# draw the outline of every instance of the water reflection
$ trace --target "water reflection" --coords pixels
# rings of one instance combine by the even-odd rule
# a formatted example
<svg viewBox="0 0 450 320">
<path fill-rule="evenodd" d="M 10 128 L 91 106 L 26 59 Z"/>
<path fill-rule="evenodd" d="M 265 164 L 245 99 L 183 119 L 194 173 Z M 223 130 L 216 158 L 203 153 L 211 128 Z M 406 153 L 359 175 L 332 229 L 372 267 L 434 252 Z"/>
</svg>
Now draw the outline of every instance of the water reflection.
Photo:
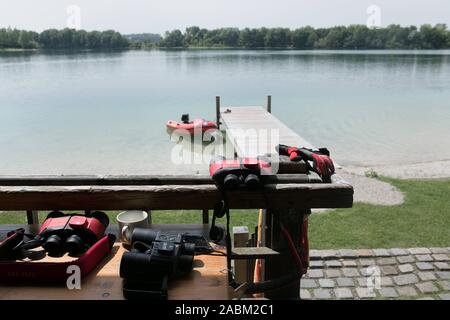
<svg viewBox="0 0 450 320">
<path fill-rule="evenodd" d="M 223 105 L 264 105 L 264 95 L 273 94 L 273 113 L 293 129 L 316 145 L 328 146 L 339 163 L 385 163 L 403 161 L 427 161 L 431 155 L 436 159 L 450 158 L 450 107 L 450 51 L 411 52 L 397 51 L 268 51 L 216 50 L 74 52 L 0 52 L 0 174 L 27 173 L 31 174 L 60 173 L 164 173 L 205 171 L 205 166 L 175 165 L 171 157 L 175 144 L 169 141 L 165 126 L 167 120 L 177 118 L 180 114 L 191 113 L 193 117 L 215 119 L 214 95 L 222 95 Z M 422 151 L 425 144 L 432 150 L 425 156 Z M 183 150 L 196 153 L 192 146 Z"/>
</svg>

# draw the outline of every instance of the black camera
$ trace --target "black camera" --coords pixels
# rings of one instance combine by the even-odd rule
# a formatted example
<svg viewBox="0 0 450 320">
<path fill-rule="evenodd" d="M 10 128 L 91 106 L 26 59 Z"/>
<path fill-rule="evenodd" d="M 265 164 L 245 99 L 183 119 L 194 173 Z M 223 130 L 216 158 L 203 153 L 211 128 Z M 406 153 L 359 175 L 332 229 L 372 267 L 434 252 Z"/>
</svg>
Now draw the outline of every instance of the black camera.
<svg viewBox="0 0 450 320">
<path fill-rule="evenodd" d="M 167 284 L 169 280 L 175 279 L 191 272 L 193 268 L 193 263 L 195 252 L 195 244 L 184 242 L 182 234 L 176 234 L 164 233 L 149 229 L 137 228 L 133 230 L 131 241 L 132 250 L 123 254 L 120 266 L 120 277 L 124 278 L 123 291 L 125 298 L 130 299 L 159 299 L 163 300 L 167 299 Z"/>
</svg>

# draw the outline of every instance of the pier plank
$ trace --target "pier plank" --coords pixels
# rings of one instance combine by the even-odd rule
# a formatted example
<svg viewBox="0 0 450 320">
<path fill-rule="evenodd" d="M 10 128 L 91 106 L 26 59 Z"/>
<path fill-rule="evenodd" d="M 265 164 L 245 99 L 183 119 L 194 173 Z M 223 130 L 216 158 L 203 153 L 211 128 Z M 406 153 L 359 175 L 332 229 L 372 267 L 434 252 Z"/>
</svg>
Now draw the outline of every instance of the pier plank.
<svg viewBox="0 0 450 320">
<path fill-rule="evenodd" d="M 301 146 L 309 148 L 314 148 L 311 144 L 262 107 L 256 106 L 251 106 L 247 107 L 229 107 L 221 108 L 221 121 L 239 157 L 253 157 L 264 154 L 275 152 L 275 147 L 278 143 L 294 146 Z M 270 139 L 272 132 L 280 139 Z M 249 145 L 258 146 L 258 148 L 249 148 Z M 250 134 L 245 137 L 242 133 L 245 132 Z M 266 131 L 268 139 L 265 137 Z M 251 134 L 256 132 L 256 136 Z"/>
</svg>

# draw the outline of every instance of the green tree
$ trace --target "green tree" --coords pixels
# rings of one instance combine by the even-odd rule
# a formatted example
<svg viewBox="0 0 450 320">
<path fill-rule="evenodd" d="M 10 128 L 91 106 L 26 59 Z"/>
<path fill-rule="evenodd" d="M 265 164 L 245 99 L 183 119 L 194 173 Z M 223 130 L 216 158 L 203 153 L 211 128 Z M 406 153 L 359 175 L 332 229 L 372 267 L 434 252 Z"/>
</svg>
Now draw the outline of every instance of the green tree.
<svg viewBox="0 0 450 320">
<path fill-rule="evenodd" d="M 88 32 L 87 37 L 88 45 L 86 46 L 90 49 L 97 49 L 101 47 L 102 43 L 102 36 L 101 32 L 95 31 L 90 31 L 92 32 Z"/>
<path fill-rule="evenodd" d="M 303 28 L 297 29 L 292 32 L 292 46 L 296 49 L 311 49 L 315 46 L 314 45 L 318 38 L 317 35 L 312 27 L 308 26 Z"/>
<path fill-rule="evenodd" d="M 346 28 L 341 26 L 337 27 L 335 27 L 331 28 L 327 34 L 323 39 L 323 42 L 320 44 L 324 46 L 323 48 L 328 49 L 344 49 L 349 48 L 349 46 L 351 38 L 350 38 Z"/>
<path fill-rule="evenodd" d="M 50 29 L 42 32 L 39 36 L 39 42 L 43 48 L 49 49 L 53 49 L 58 48 L 60 43 L 61 43 L 60 34 L 58 30 L 54 29 Z"/>
<path fill-rule="evenodd" d="M 66 28 L 60 31 L 59 30 L 60 36 L 60 42 L 58 46 L 60 48 L 72 48 L 73 46 L 73 39 L 75 31 L 74 29 L 73 29 Z"/>
<path fill-rule="evenodd" d="M 185 29 L 184 42 L 186 46 L 199 46 L 202 44 L 203 40 L 203 35 L 200 28 L 197 26 L 192 26 Z"/>
<path fill-rule="evenodd" d="M 241 47 L 248 48 L 255 48 L 257 47 L 256 42 L 256 33 L 254 29 L 252 30 L 248 28 L 246 28 L 240 32 L 239 44 Z"/>
<path fill-rule="evenodd" d="M 11 48 L 19 48 L 20 46 L 19 44 L 20 30 L 8 28 L 6 34 L 6 39 L 5 44 L 6 42 L 6 47 Z"/>
<path fill-rule="evenodd" d="M 448 37 L 447 26 L 444 24 L 438 24 L 433 27 L 430 25 L 423 25 L 420 29 L 420 34 L 422 46 L 425 49 L 442 49 L 446 47 L 448 43 Z"/>
<path fill-rule="evenodd" d="M 239 43 L 239 37 L 240 33 L 238 29 L 234 28 L 224 28 L 219 31 L 221 39 L 222 45 L 228 47 L 237 47 Z"/>
<path fill-rule="evenodd" d="M 162 46 L 164 47 L 171 48 L 175 48 L 184 47 L 184 37 L 181 31 L 177 29 L 170 32 L 166 32 L 164 40 L 162 42 Z"/>
<path fill-rule="evenodd" d="M 121 35 L 120 33 L 116 32 L 114 32 L 111 37 L 110 47 L 116 49 L 127 47 L 129 44 L 128 40 Z"/>
<path fill-rule="evenodd" d="M 265 46 L 271 48 L 285 48 L 289 46 L 290 44 L 290 30 L 286 28 L 272 28 L 274 29 L 269 29 L 265 37 Z"/>
<path fill-rule="evenodd" d="M 6 46 L 6 41 L 7 33 L 6 29 L 2 28 L 0 28 L 0 48 L 5 48 Z"/>
<path fill-rule="evenodd" d="M 88 33 L 84 30 L 78 30 L 73 34 L 72 41 L 72 47 L 80 49 L 83 49 L 88 48 Z"/>
<path fill-rule="evenodd" d="M 34 49 L 38 48 L 38 34 L 34 32 L 29 31 L 25 31 L 21 30 L 19 35 L 18 42 L 18 46 L 23 49 Z"/>
</svg>

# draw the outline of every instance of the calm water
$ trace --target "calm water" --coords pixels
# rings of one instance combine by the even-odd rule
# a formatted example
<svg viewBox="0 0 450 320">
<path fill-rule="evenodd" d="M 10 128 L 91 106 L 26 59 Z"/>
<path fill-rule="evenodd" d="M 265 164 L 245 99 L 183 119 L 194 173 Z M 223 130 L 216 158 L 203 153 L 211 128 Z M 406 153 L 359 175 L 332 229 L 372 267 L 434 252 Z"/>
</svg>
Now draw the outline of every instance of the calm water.
<svg viewBox="0 0 450 320">
<path fill-rule="evenodd" d="M 273 94 L 273 113 L 313 144 L 328 147 L 340 164 L 379 164 L 450 159 L 450 51 L 403 52 L 399 51 L 368 52 L 222 51 L 128 51 L 130 52 L 53 54 L 23 53 L 0 53 L 0 174 L 19 174 L 164 173 L 202 171 L 206 166 L 175 166 L 169 161 L 173 145 L 164 127 L 167 119 L 177 119 L 183 113 L 214 119 L 214 95 L 222 95 L 224 105 L 263 105 L 267 94 Z"/>
</svg>

